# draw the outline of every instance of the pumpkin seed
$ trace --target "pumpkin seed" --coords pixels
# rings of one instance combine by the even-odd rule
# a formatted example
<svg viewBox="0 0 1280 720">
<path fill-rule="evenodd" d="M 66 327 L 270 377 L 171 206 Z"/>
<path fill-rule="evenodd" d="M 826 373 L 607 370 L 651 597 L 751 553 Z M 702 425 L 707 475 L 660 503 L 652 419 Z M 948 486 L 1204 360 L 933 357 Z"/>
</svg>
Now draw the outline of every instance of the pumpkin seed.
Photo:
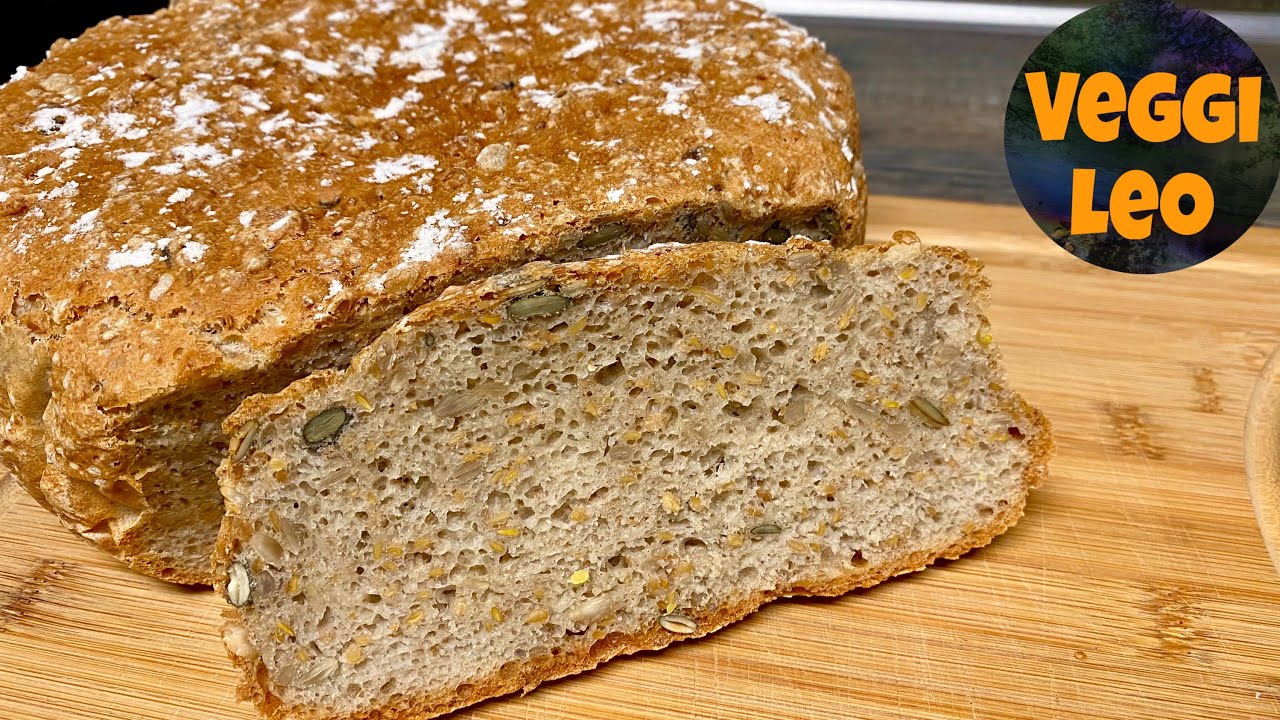
<svg viewBox="0 0 1280 720">
<path fill-rule="evenodd" d="M 232 441 L 230 451 L 234 462 L 240 462 L 244 460 L 251 451 L 259 433 L 260 427 L 256 421 L 251 421 L 243 427 L 241 431 Z"/>
<path fill-rule="evenodd" d="M 585 235 L 579 242 L 579 246 L 583 248 L 593 248 L 601 246 L 618 239 L 624 235 L 627 231 L 627 226 L 622 223 L 615 223 L 603 226 Z"/>
<path fill-rule="evenodd" d="M 331 441 L 336 438 L 350 420 L 351 415 L 344 407 L 334 406 L 319 413 L 310 419 L 304 426 L 302 432 L 302 437 L 307 444 L 314 448 Z"/>
<path fill-rule="evenodd" d="M 761 536 L 779 534 L 782 530 L 777 524 L 767 523 L 756 526 L 751 529 L 751 533 L 756 536 Z"/>
<path fill-rule="evenodd" d="M 698 627 L 696 622 L 686 616 L 676 613 L 669 613 L 662 615 L 659 619 L 659 623 L 662 628 L 672 633 L 679 634 L 691 634 L 697 631 Z"/>
<path fill-rule="evenodd" d="M 515 321 L 534 317 L 559 315 L 567 309 L 570 303 L 568 298 L 557 295 L 542 295 L 517 299 L 509 304 L 507 308 L 508 317 Z"/>
<path fill-rule="evenodd" d="M 908 403 L 909 409 L 928 426 L 934 428 L 941 428 L 950 425 L 950 421 L 942 411 L 930 401 L 920 396 L 913 396 Z"/>
<path fill-rule="evenodd" d="M 233 606 L 239 608 L 249 604 L 251 591 L 251 582 L 246 567 L 237 561 L 230 566 L 225 591 L 228 602 Z"/>
</svg>

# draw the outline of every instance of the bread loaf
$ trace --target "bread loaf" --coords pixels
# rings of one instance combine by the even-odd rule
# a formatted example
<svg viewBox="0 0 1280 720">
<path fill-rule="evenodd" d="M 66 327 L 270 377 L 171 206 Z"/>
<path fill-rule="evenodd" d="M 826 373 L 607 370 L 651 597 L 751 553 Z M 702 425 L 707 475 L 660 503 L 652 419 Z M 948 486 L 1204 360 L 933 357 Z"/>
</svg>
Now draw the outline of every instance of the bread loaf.
<svg viewBox="0 0 1280 720">
<path fill-rule="evenodd" d="M 838 249 L 799 238 L 783 246 L 714 243 L 654 249 L 565 265 L 539 264 L 446 293 L 396 324 L 341 372 L 321 371 L 275 395 L 251 397 L 227 422 L 234 449 L 219 471 L 228 509 L 219 543 L 220 588 L 232 605 L 224 640 L 245 675 L 243 690 L 269 718 L 424 718 L 590 668 L 615 656 L 711 633 L 780 596 L 841 594 L 982 546 L 1019 519 L 1029 490 L 1043 478 L 1052 445 L 1048 423 L 1009 388 L 982 311 L 987 287 L 976 263 L 957 250 L 902 244 Z"/>
<path fill-rule="evenodd" d="M 57 43 L 46 61 L 0 88 L 0 413 L 0 465 L 72 528 L 143 572 L 185 584 L 210 581 L 209 559 L 223 509 L 213 470 L 229 446 L 219 424 L 248 394 L 277 390 L 317 369 L 341 365 L 392 323 L 445 288 L 540 259 L 579 259 L 662 241 L 785 239 L 793 230 L 851 245 L 861 240 L 866 200 L 850 79 L 815 39 L 747 3 L 668 0 L 582 4 L 559 0 L 182 0 L 155 15 L 107 21 L 76 40 Z"/>
</svg>

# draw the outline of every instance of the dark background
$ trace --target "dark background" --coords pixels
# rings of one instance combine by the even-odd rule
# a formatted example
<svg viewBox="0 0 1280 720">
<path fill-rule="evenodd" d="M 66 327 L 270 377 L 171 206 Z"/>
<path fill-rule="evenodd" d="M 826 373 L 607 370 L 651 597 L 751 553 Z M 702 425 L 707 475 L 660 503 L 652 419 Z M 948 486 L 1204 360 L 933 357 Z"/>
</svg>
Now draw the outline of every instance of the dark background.
<svg viewBox="0 0 1280 720">
<path fill-rule="evenodd" d="M 1018 203 L 1005 166 L 1003 143 L 1004 113 L 1012 84 L 1026 59 L 1050 30 L 932 24 L 927 26 L 883 21 L 871 22 L 824 18 L 790 17 L 822 40 L 853 74 L 862 119 L 865 162 L 872 194 L 897 194 L 1013 204 Z M 92 3 L 46 2 L 36 8 L 25 8 L 23 23 L 12 22 L 0 49 L 0 82 L 18 65 L 36 65 L 54 39 L 78 36 L 84 29 L 109 16 L 150 12 L 169 4 L 164 0 L 122 2 L 107 0 Z M 1280 0 L 1212 0 L 1186 3 L 1202 9 L 1253 12 L 1266 19 L 1280 15 Z M 1280 71 L 1280 36 L 1253 35 L 1238 25 L 1272 75 Z M 1273 199 L 1259 223 L 1280 227 L 1280 204 Z M 1040 0 L 1043 5 L 1085 5 L 1093 3 Z"/>
</svg>

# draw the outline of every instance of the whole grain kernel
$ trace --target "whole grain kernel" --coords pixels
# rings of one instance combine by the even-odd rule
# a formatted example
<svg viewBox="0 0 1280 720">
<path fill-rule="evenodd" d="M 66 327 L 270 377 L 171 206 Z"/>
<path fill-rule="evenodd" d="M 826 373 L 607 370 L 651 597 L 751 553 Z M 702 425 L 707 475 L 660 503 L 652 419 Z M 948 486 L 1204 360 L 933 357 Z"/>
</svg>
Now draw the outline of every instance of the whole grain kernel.
<svg viewBox="0 0 1280 720">
<path fill-rule="evenodd" d="M 368 400 L 366 396 L 358 392 L 354 394 L 354 400 L 364 411 L 369 412 L 373 410 L 374 408 L 373 404 Z"/>
<path fill-rule="evenodd" d="M 661 499 L 661 503 L 663 507 L 668 513 L 673 514 L 678 513 L 682 507 L 681 501 L 671 492 L 667 491 L 662 494 Z"/>
<path fill-rule="evenodd" d="M 589 569 L 580 569 L 571 574 L 568 581 L 570 585 L 578 586 L 587 583 L 590 579 L 591 575 Z"/>
<path fill-rule="evenodd" d="M 580 522 L 585 521 L 588 517 L 587 513 L 581 507 L 574 507 L 570 513 L 570 519 L 575 522 Z"/>
<path fill-rule="evenodd" d="M 930 300 L 928 293 L 918 293 L 914 300 L 914 305 L 916 309 L 922 311 L 928 307 Z"/>
<path fill-rule="evenodd" d="M 896 409 L 901 407 L 901 405 L 898 401 L 891 399 L 884 399 L 880 402 L 882 406 L 887 409 Z"/>
<path fill-rule="evenodd" d="M 738 353 L 737 349 L 733 346 L 729 345 L 724 345 L 719 348 L 719 355 L 725 359 L 732 359 L 736 357 Z"/>
<path fill-rule="evenodd" d="M 277 620 L 276 627 L 279 632 L 286 637 L 292 638 L 296 636 L 295 631 L 287 624 L 282 620 Z"/>
<path fill-rule="evenodd" d="M 803 553 L 807 551 L 807 546 L 801 541 L 792 539 L 787 541 L 788 548 L 798 553 Z"/>
<path fill-rule="evenodd" d="M 351 417 L 346 408 L 339 406 L 333 406 L 313 416 L 304 426 L 302 432 L 302 437 L 307 444 L 314 448 L 334 440 L 347 425 Z"/>
<path fill-rule="evenodd" d="M 566 297 L 555 295 L 541 295 L 522 298 L 512 301 L 507 307 L 507 316 L 513 320 L 520 320 L 535 317 L 542 317 L 555 316 L 564 312 L 570 306 L 570 300 Z"/>
<path fill-rule="evenodd" d="M 489 543 L 490 549 L 499 554 L 505 554 L 507 550 L 506 546 L 501 542 L 496 540 Z"/>
<path fill-rule="evenodd" d="M 735 532 L 730 534 L 726 539 L 726 544 L 731 548 L 740 548 L 744 543 L 745 537 L 740 533 Z"/>
<path fill-rule="evenodd" d="M 824 341 L 817 345 L 813 353 L 812 358 L 814 362 L 822 362 L 829 356 L 831 348 L 830 344 Z"/>
<path fill-rule="evenodd" d="M 898 273 L 899 278 L 905 281 L 909 281 L 915 278 L 919 274 L 915 266 L 907 266 Z"/>
<path fill-rule="evenodd" d="M 886 306 L 881 306 L 879 310 L 883 317 L 887 320 L 892 321 L 896 319 L 896 314 L 890 307 Z"/>
<path fill-rule="evenodd" d="M 697 623 L 689 617 L 675 613 L 669 612 L 659 617 L 659 623 L 661 627 L 669 632 L 676 634 L 691 634 L 696 632 L 698 628 Z"/>
<path fill-rule="evenodd" d="M 498 530 L 498 534 L 505 537 L 516 537 L 521 534 L 519 529 L 515 528 L 505 528 Z"/>
<path fill-rule="evenodd" d="M 531 612 L 526 616 L 525 621 L 528 624 L 539 624 L 546 623 L 549 619 L 550 615 L 548 610 L 544 608 L 537 608 Z"/>
<path fill-rule="evenodd" d="M 497 606 L 493 606 L 490 611 L 491 616 L 495 622 L 500 623 L 504 622 L 504 615 L 502 612 Z"/>
</svg>

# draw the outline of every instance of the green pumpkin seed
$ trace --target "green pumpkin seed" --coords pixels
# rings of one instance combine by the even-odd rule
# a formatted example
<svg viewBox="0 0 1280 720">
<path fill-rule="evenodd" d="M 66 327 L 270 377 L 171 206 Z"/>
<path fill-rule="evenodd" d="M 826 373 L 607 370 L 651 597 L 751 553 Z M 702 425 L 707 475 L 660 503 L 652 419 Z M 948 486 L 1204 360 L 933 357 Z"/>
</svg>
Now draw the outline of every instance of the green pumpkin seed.
<svg viewBox="0 0 1280 720">
<path fill-rule="evenodd" d="M 302 431 L 302 436 L 305 442 L 313 448 L 333 440 L 344 428 L 351 418 L 350 413 L 344 408 L 340 406 L 334 406 L 314 416 L 307 422 Z"/>
<path fill-rule="evenodd" d="M 542 295 L 517 299 L 508 305 L 507 312 L 510 319 L 519 320 L 535 317 L 558 315 L 568 308 L 570 301 L 567 297 L 556 295 Z"/>
</svg>

